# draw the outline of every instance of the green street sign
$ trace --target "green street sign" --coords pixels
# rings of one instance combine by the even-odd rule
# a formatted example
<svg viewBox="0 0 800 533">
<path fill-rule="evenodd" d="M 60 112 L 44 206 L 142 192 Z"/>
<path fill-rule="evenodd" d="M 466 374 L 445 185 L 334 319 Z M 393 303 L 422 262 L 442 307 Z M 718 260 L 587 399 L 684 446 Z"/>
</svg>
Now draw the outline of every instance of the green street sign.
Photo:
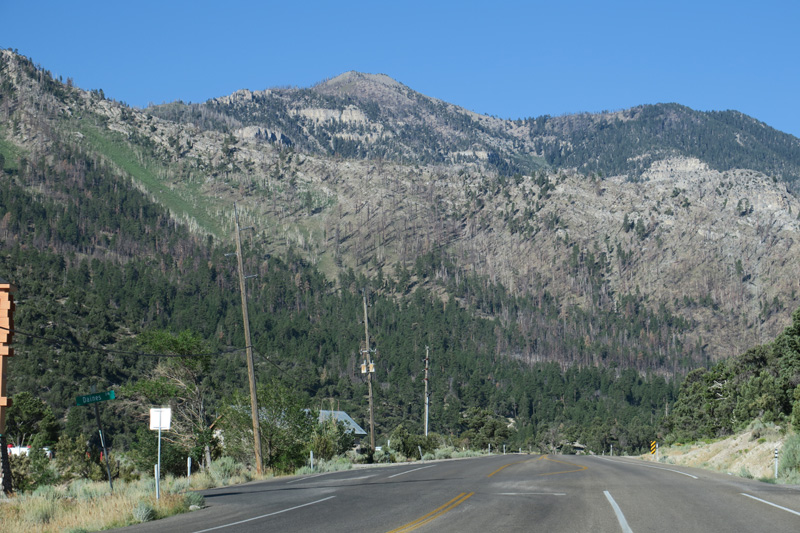
<svg viewBox="0 0 800 533">
<path fill-rule="evenodd" d="M 106 392 L 89 394 L 76 397 L 76 405 L 81 406 L 102 401 L 111 400 L 115 399 L 115 392 L 113 390 Z"/>
</svg>

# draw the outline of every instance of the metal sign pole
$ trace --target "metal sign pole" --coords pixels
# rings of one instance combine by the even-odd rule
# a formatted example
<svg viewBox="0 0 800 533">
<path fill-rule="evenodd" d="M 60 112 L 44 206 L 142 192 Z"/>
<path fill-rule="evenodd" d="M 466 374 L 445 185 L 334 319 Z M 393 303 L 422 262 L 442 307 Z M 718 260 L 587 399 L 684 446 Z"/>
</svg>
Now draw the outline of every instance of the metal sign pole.
<svg viewBox="0 0 800 533">
<path fill-rule="evenodd" d="M 161 443 L 161 437 L 162 429 L 170 430 L 171 421 L 171 408 L 150 408 L 150 430 L 158 430 L 158 461 L 155 467 L 156 499 L 160 499 Z"/>
<path fill-rule="evenodd" d="M 157 499 L 160 499 L 160 475 L 161 453 L 161 425 L 159 420 L 158 436 L 158 456 L 156 474 L 156 495 Z M 160 420 L 160 414 L 159 412 L 159 418 Z"/>
<path fill-rule="evenodd" d="M 109 457 L 106 446 L 103 432 L 100 419 L 99 412 L 98 403 L 94 403 L 94 409 L 100 437 L 102 449 L 105 456 L 106 462 L 106 468 L 109 481 L 110 488 L 113 493 L 113 484 L 110 467 L 109 461 Z"/>
</svg>

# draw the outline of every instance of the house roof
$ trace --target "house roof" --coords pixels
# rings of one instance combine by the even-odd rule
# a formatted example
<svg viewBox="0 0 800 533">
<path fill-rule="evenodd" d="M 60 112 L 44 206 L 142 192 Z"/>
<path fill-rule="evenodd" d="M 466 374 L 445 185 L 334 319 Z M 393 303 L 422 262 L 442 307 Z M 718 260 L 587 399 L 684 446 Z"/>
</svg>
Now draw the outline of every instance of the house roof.
<svg viewBox="0 0 800 533">
<path fill-rule="evenodd" d="M 342 411 L 320 410 L 319 413 L 319 422 L 323 422 L 330 419 L 331 417 L 335 417 L 336 421 L 344 423 L 348 431 L 352 432 L 357 436 L 363 436 L 368 433 L 356 423 L 346 412 Z"/>
</svg>

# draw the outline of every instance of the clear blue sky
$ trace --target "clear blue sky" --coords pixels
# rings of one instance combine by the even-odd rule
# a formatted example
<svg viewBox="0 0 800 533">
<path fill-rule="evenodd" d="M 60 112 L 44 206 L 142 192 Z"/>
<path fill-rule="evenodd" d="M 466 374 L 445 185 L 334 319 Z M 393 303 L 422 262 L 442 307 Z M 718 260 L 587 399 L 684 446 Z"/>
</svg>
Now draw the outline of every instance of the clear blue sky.
<svg viewBox="0 0 800 533">
<path fill-rule="evenodd" d="M 469 1 L 339 2 L 247 1 L 102 1 L 0 0 L 0 48 L 16 49 L 57 76 L 71 77 L 79 88 L 104 90 L 106 96 L 138 107 L 176 100 L 199 102 L 244 88 L 256 90 L 279 86 L 307 86 L 349 70 L 387 74 L 415 90 L 477 112 L 509 118 L 621 109 L 647 103 L 676 102 L 700 110 L 736 109 L 800 138 L 800 3 L 795 0 L 584 1 L 474 2 Z"/>
</svg>

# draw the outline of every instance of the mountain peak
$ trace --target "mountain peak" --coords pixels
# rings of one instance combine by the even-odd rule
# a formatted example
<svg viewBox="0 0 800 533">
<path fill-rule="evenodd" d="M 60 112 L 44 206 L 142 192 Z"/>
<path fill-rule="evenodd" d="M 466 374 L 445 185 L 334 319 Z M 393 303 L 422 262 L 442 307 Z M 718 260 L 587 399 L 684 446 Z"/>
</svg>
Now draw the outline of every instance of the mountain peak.
<svg viewBox="0 0 800 533">
<path fill-rule="evenodd" d="M 335 77 L 320 83 L 313 88 L 321 92 L 329 92 L 331 91 L 349 93 L 351 90 L 368 85 L 378 85 L 393 89 L 408 88 L 386 74 L 376 74 L 364 73 L 356 71 L 349 71 Z"/>
<path fill-rule="evenodd" d="M 379 105 L 400 108 L 405 108 L 413 103 L 409 95 L 414 94 L 413 90 L 385 74 L 373 74 L 349 71 L 314 86 L 313 90 L 320 94 L 337 97 L 342 97 L 375 102 Z"/>
</svg>

